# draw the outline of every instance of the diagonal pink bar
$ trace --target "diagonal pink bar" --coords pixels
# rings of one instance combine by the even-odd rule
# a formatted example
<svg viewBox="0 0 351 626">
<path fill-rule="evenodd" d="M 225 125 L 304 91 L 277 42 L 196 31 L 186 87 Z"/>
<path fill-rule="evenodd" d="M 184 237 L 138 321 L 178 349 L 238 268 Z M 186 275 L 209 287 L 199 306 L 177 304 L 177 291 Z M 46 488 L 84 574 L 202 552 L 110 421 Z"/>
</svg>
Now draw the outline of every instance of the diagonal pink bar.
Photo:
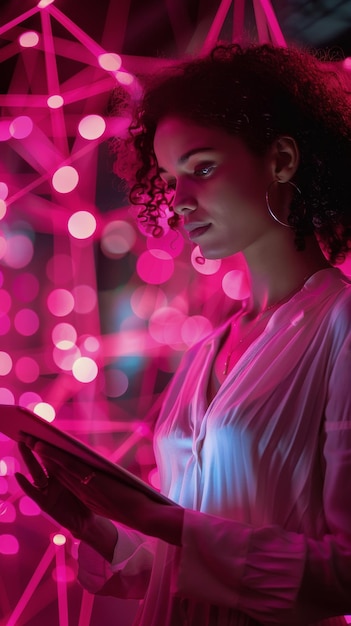
<svg viewBox="0 0 351 626">
<path fill-rule="evenodd" d="M 207 52 L 213 47 L 218 39 L 225 20 L 230 7 L 233 0 L 222 0 L 219 6 L 216 14 L 213 21 L 206 38 L 202 47 L 201 52 L 205 54 Z"/>
<path fill-rule="evenodd" d="M 94 602 L 94 596 L 85 590 L 84 590 L 82 595 L 82 599 L 80 612 L 78 626 L 89 626 Z"/>
<path fill-rule="evenodd" d="M 15 18 L 0 28 L 0 36 L 4 33 L 8 30 L 9 30 L 33 16 L 33 15 L 39 11 L 38 7 L 35 7 Z"/>
<path fill-rule="evenodd" d="M 58 604 L 59 622 L 59 626 L 69 626 L 68 617 L 67 587 L 67 582 L 64 577 L 66 561 L 65 563 L 65 545 L 62 546 L 56 546 L 56 556 L 57 590 Z"/>
<path fill-rule="evenodd" d="M 256 0 L 256 2 L 260 4 L 265 15 L 266 16 L 267 24 L 271 34 L 271 38 L 274 44 L 279 46 L 286 47 L 286 42 L 273 9 L 270 0 Z"/>
</svg>

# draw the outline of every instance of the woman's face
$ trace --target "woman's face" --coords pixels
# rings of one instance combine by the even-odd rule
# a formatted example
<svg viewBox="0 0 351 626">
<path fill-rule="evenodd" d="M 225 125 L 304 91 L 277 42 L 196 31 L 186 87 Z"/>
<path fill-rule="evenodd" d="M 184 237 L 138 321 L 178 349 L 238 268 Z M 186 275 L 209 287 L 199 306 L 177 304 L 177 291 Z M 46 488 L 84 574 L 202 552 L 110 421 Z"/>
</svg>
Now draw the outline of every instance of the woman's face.
<svg viewBox="0 0 351 626">
<path fill-rule="evenodd" d="M 240 251 L 245 253 L 252 247 L 265 240 L 276 226 L 266 210 L 265 193 L 273 178 L 271 163 L 268 156 L 260 157 L 254 155 L 238 137 L 232 136 L 220 129 L 197 125 L 188 120 L 171 116 L 161 121 L 155 133 L 154 148 L 161 175 L 170 187 L 176 189 L 173 204 L 175 212 L 181 217 L 182 229 L 193 242 L 199 245 L 204 257 L 212 259 L 227 257 Z"/>
</svg>

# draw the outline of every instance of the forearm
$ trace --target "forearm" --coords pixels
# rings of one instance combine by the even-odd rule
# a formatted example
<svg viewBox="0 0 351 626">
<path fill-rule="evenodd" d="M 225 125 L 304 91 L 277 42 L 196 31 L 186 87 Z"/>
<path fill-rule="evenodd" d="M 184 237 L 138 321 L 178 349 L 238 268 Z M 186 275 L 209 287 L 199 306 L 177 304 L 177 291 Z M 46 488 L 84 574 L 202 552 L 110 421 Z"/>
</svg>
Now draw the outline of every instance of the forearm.
<svg viewBox="0 0 351 626">
<path fill-rule="evenodd" d="M 79 538 L 82 541 L 86 543 L 102 556 L 107 561 L 111 563 L 112 561 L 118 537 L 118 532 L 116 526 L 109 520 L 98 515 L 94 515 L 91 521 L 84 530 Z"/>
</svg>

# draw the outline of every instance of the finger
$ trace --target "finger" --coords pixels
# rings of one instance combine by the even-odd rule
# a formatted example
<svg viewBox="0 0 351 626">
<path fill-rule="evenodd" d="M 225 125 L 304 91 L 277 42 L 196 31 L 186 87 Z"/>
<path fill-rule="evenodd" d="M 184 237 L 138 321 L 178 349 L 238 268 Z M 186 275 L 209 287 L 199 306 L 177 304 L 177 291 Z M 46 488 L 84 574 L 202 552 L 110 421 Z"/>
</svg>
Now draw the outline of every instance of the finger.
<svg viewBox="0 0 351 626">
<path fill-rule="evenodd" d="M 44 489 L 48 484 L 48 476 L 41 465 L 32 452 L 25 443 L 19 442 L 18 447 L 22 457 L 33 479 L 35 486 L 40 489 Z"/>
<path fill-rule="evenodd" d="M 14 475 L 19 485 L 26 495 L 36 502 L 40 505 L 42 498 L 41 492 L 45 491 L 39 489 L 33 485 L 28 480 L 23 474 L 16 472 Z"/>
</svg>

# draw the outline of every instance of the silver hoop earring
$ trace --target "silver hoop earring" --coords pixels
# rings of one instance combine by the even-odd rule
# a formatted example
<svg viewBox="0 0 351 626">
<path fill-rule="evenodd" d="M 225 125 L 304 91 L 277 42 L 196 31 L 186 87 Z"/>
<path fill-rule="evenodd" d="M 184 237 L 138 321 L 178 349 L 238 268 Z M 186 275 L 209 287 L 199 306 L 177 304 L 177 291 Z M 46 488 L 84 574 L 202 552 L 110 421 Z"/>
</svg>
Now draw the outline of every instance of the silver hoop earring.
<svg viewBox="0 0 351 626">
<path fill-rule="evenodd" d="M 291 228 L 293 227 L 289 224 L 282 221 L 276 216 L 271 207 L 270 202 L 269 196 L 269 192 L 273 184 L 288 184 L 292 186 L 300 195 L 301 197 L 301 191 L 297 185 L 290 181 L 286 181 L 286 183 L 280 183 L 279 181 L 275 180 L 269 185 L 265 195 L 266 205 L 269 212 L 271 216 L 274 220 L 280 224 L 285 227 Z"/>
</svg>

